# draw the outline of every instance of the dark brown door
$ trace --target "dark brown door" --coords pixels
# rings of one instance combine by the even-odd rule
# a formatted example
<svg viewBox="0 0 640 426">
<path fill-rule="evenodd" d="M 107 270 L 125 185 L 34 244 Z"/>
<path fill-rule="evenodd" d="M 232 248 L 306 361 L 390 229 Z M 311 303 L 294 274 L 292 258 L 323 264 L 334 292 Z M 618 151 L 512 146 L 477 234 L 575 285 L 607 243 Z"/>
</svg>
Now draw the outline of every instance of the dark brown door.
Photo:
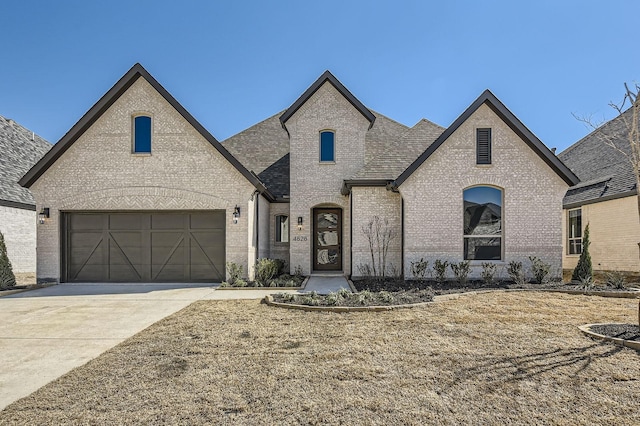
<svg viewBox="0 0 640 426">
<path fill-rule="evenodd" d="M 342 241 L 342 211 L 338 209 L 318 208 L 313 210 L 314 229 L 313 258 L 313 269 L 320 271 L 342 271 L 342 253 L 341 249 Z"/>
<path fill-rule="evenodd" d="M 207 212 L 190 212 L 76 213 L 65 213 L 63 279 L 68 282 L 217 282 L 224 280 L 225 244 L 225 211 L 211 211 Z"/>
</svg>

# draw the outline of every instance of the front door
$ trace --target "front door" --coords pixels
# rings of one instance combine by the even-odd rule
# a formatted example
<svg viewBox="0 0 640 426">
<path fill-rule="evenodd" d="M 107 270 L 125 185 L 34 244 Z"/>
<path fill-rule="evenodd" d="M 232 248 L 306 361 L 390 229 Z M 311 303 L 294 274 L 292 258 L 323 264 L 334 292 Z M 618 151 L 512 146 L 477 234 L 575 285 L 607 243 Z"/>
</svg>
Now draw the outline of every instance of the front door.
<svg viewBox="0 0 640 426">
<path fill-rule="evenodd" d="M 320 271 L 342 271 L 342 254 L 341 250 L 342 238 L 342 210 L 338 209 L 324 208 L 318 208 L 313 210 L 314 228 L 313 261 L 313 269 Z"/>
</svg>

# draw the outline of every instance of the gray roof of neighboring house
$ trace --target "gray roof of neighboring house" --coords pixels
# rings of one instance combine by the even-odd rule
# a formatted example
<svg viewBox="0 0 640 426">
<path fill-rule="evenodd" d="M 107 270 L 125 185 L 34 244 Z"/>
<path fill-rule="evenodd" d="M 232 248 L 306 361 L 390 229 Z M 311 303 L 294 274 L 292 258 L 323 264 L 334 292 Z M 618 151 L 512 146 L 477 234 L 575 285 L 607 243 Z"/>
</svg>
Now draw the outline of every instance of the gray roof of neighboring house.
<svg viewBox="0 0 640 426">
<path fill-rule="evenodd" d="M 4 205 L 35 210 L 35 203 L 31 192 L 26 188 L 21 187 L 18 182 L 23 175 L 46 153 L 51 149 L 52 145 L 44 139 L 10 119 L 0 116 L 0 205 Z"/>
<path fill-rule="evenodd" d="M 565 208 L 577 207 L 586 204 L 634 195 L 636 194 L 636 181 L 632 167 L 626 156 L 603 141 L 603 134 L 618 147 L 629 154 L 630 148 L 627 137 L 627 129 L 624 122 L 631 115 L 628 109 L 623 115 L 615 118 L 577 142 L 558 155 L 561 160 L 580 178 L 581 183 L 570 187 L 565 196 L 563 202 Z"/>
</svg>

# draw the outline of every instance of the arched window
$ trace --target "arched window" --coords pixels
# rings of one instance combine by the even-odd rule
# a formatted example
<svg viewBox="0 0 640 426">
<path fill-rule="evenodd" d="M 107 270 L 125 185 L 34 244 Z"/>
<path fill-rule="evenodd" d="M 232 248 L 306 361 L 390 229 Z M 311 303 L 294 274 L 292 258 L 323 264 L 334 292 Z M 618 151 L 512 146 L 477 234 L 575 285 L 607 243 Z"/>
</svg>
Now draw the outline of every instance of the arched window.
<svg viewBox="0 0 640 426">
<path fill-rule="evenodd" d="M 463 209 L 464 225 L 464 260 L 502 260 L 503 232 L 502 207 L 503 191 L 497 188 L 488 186 L 474 186 L 463 191 L 464 205 Z"/>
<path fill-rule="evenodd" d="M 320 134 L 320 162 L 335 162 L 335 133 L 332 131 L 322 131 Z"/>
<path fill-rule="evenodd" d="M 134 138 L 133 143 L 133 153 L 151 153 L 151 116 L 140 115 L 133 118 L 133 134 Z"/>
</svg>

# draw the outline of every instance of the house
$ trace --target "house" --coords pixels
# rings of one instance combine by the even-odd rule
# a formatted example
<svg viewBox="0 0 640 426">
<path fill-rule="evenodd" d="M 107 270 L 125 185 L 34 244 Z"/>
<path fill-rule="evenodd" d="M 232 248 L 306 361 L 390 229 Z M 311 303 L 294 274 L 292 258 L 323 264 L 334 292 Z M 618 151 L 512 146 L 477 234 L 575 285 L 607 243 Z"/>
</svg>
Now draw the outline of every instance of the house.
<svg viewBox="0 0 640 426">
<path fill-rule="evenodd" d="M 482 262 L 527 261 L 528 256 L 538 256 L 560 270 L 562 257 L 562 200 L 569 186 L 577 184 L 578 178 L 489 91 L 485 91 L 446 129 L 424 119 L 410 128 L 367 108 L 328 71 L 321 75 L 289 108 L 220 143 L 140 65 L 136 63 L 20 181 L 34 193 L 38 208 L 48 208 L 50 215 L 38 229 L 38 279 L 60 281 L 222 281 L 225 276 L 225 262 L 239 263 L 251 277 L 256 259 L 266 257 L 280 258 L 304 273 L 328 273 L 359 276 L 371 262 L 370 242 L 362 230 L 377 216 L 390 236 L 384 269 L 409 276 L 412 260 L 472 261 L 472 275 L 479 275 Z"/>
<path fill-rule="evenodd" d="M 14 272 L 17 276 L 24 275 L 34 275 L 36 271 L 36 209 L 35 202 L 29 190 L 20 186 L 17 181 L 51 148 L 51 144 L 33 132 L 25 128 L 11 119 L 0 116 L 0 231 L 4 236 L 8 254 Z"/>
<path fill-rule="evenodd" d="M 622 271 L 636 276 L 640 275 L 640 222 L 638 212 L 637 184 L 632 166 L 623 152 L 630 153 L 627 129 L 623 121 L 630 115 L 631 109 L 620 115 L 566 149 L 558 157 L 580 178 L 581 182 L 570 188 L 563 200 L 564 215 L 563 226 L 563 268 L 570 271 L 575 268 L 581 252 L 584 229 L 589 223 L 590 235 L 590 252 L 594 271 Z M 622 152 L 605 143 L 602 135 L 606 135 Z"/>
</svg>

